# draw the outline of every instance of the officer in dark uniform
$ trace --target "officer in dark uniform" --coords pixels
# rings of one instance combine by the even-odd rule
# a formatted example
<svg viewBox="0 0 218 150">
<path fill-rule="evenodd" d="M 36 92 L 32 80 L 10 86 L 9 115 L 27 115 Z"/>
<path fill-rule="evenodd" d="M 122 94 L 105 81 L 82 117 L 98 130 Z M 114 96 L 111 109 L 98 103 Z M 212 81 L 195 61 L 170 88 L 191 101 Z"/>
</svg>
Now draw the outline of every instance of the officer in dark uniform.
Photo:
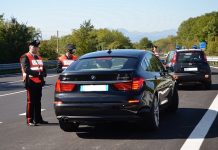
<svg viewBox="0 0 218 150">
<path fill-rule="evenodd" d="M 38 40 L 34 40 L 29 43 L 29 52 L 21 56 L 20 60 L 21 64 L 21 69 L 24 83 L 27 90 L 27 106 L 26 111 L 27 125 L 32 126 L 34 126 L 38 124 L 48 124 L 48 122 L 43 120 L 41 114 L 41 106 L 42 88 L 45 83 L 44 79 L 47 75 L 46 71 L 43 65 L 42 59 L 38 54 L 39 46 L 40 42 Z"/>
<path fill-rule="evenodd" d="M 57 67 L 57 73 L 60 73 L 64 70 L 72 63 L 77 60 L 77 56 L 74 55 L 75 51 L 76 53 L 76 49 L 75 45 L 71 44 L 67 44 L 66 47 L 67 52 L 63 55 L 58 58 Z"/>
</svg>

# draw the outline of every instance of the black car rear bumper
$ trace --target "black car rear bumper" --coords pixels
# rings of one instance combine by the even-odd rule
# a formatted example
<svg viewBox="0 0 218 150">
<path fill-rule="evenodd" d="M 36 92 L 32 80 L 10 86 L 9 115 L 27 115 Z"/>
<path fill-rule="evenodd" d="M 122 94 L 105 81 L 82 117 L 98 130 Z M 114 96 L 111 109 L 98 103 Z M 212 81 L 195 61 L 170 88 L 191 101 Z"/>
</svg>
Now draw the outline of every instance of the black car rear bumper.
<svg viewBox="0 0 218 150">
<path fill-rule="evenodd" d="M 120 104 L 112 104 L 114 103 L 108 104 L 101 103 L 97 104 L 60 104 L 54 105 L 56 115 L 58 120 L 65 121 L 74 122 L 72 121 L 81 122 L 85 122 L 106 121 L 133 121 L 141 118 L 145 113 L 149 111 L 148 107 L 145 107 L 141 104 L 134 104 L 130 105 Z"/>
<path fill-rule="evenodd" d="M 211 82 L 211 75 L 209 74 L 206 75 L 209 75 L 207 79 L 205 76 L 206 74 L 194 73 L 175 73 L 173 74 L 174 78 L 176 78 L 177 83 L 189 83 L 187 82 L 192 83 L 204 83 Z"/>
</svg>

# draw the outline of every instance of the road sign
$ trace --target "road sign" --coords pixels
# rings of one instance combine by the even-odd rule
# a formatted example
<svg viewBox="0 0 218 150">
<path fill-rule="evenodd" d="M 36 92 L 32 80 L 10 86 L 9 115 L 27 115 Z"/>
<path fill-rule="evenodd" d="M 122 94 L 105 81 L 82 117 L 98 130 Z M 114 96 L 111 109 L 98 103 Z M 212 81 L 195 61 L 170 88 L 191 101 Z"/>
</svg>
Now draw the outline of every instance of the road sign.
<svg viewBox="0 0 218 150">
<path fill-rule="evenodd" d="M 206 42 L 200 42 L 199 46 L 200 48 L 201 49 L 205 49 L 206 47 Z"/>
</svg>

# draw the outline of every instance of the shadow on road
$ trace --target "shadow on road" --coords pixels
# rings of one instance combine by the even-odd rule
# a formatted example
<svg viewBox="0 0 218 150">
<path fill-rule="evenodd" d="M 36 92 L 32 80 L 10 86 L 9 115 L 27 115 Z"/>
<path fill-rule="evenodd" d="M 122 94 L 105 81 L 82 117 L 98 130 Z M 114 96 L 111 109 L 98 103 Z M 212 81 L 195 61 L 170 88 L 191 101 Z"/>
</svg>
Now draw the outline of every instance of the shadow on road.
<svg viewBox="0 0 218 150">
<path fill-rule="evenodd" d="M 50 122 L 47 124 L 38 124 L 41 126 L 59 126 L 59 123 L 50 123 Z"/>
<path fill-rule="evenodd" d="M 157 131 L 150 131 L 147 129 L 145 129 L 139 125 L 135 123 L 113 123 L 97 124 L 94 126 L 80 126 L 77 132 L 76 133 L 80 138 L 89 139 L 187 139 L 206 111 L 206 109 L 183 108 L 180 108 L 176 114 L 172 114 L 162 113 L 161 116 L 160 125 L 160 129 Z M 218 117 L 217 117 L 211 129 L 210 130 L 210 134 L 208 134 L 207 138 L 213 138 L 218 137 Z"/>
<path fill-rule="evenodd" d="M 213 72 L 210 74 L 214 75 L 218 75 L 218 72 Z"/>
<path fill-rule="evenodd" d="M 211 89 L 207 90 L 209 89 L 204 89 L 206 88 L 202 85 L 180 85 L 178 88 L 178 90 L 185 91 L 198 91 L 202 90 L 203 91 L 218 90 L 218 84 L 212 84 L 211 87 Z"/>
</svg>

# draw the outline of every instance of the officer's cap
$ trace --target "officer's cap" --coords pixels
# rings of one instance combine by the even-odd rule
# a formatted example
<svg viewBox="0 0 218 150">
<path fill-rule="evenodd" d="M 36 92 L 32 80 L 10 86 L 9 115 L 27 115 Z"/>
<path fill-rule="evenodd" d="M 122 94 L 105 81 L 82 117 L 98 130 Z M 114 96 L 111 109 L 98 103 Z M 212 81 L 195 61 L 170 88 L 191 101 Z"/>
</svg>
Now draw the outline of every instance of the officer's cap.
<svg viewBox="0 0 218 150">
<path fill-rule="evenodd" d="M 193 49 L 197 49 L 197 45 L 193 45 L 192 47 Z"/>
<path fill-rule="evenodd" d="M 71 44 L 68 44 L 67 43 L 66 48 L 68 51 L 72 51 L 72 50 L 76 49 L 75 45 Z"/>
<path fill-rule="evenodd" d="M 157 48 L 157 46 L 155 45 L 153 45 L 153 48 Z"/>
<path fill-rule="evenodd" d="M 33 40 L 29 42 L 29 47 L 31 45 L 35 47 L 38 47 L 40 43 L 40 41 L 38 40 Z"/>
</svg>

